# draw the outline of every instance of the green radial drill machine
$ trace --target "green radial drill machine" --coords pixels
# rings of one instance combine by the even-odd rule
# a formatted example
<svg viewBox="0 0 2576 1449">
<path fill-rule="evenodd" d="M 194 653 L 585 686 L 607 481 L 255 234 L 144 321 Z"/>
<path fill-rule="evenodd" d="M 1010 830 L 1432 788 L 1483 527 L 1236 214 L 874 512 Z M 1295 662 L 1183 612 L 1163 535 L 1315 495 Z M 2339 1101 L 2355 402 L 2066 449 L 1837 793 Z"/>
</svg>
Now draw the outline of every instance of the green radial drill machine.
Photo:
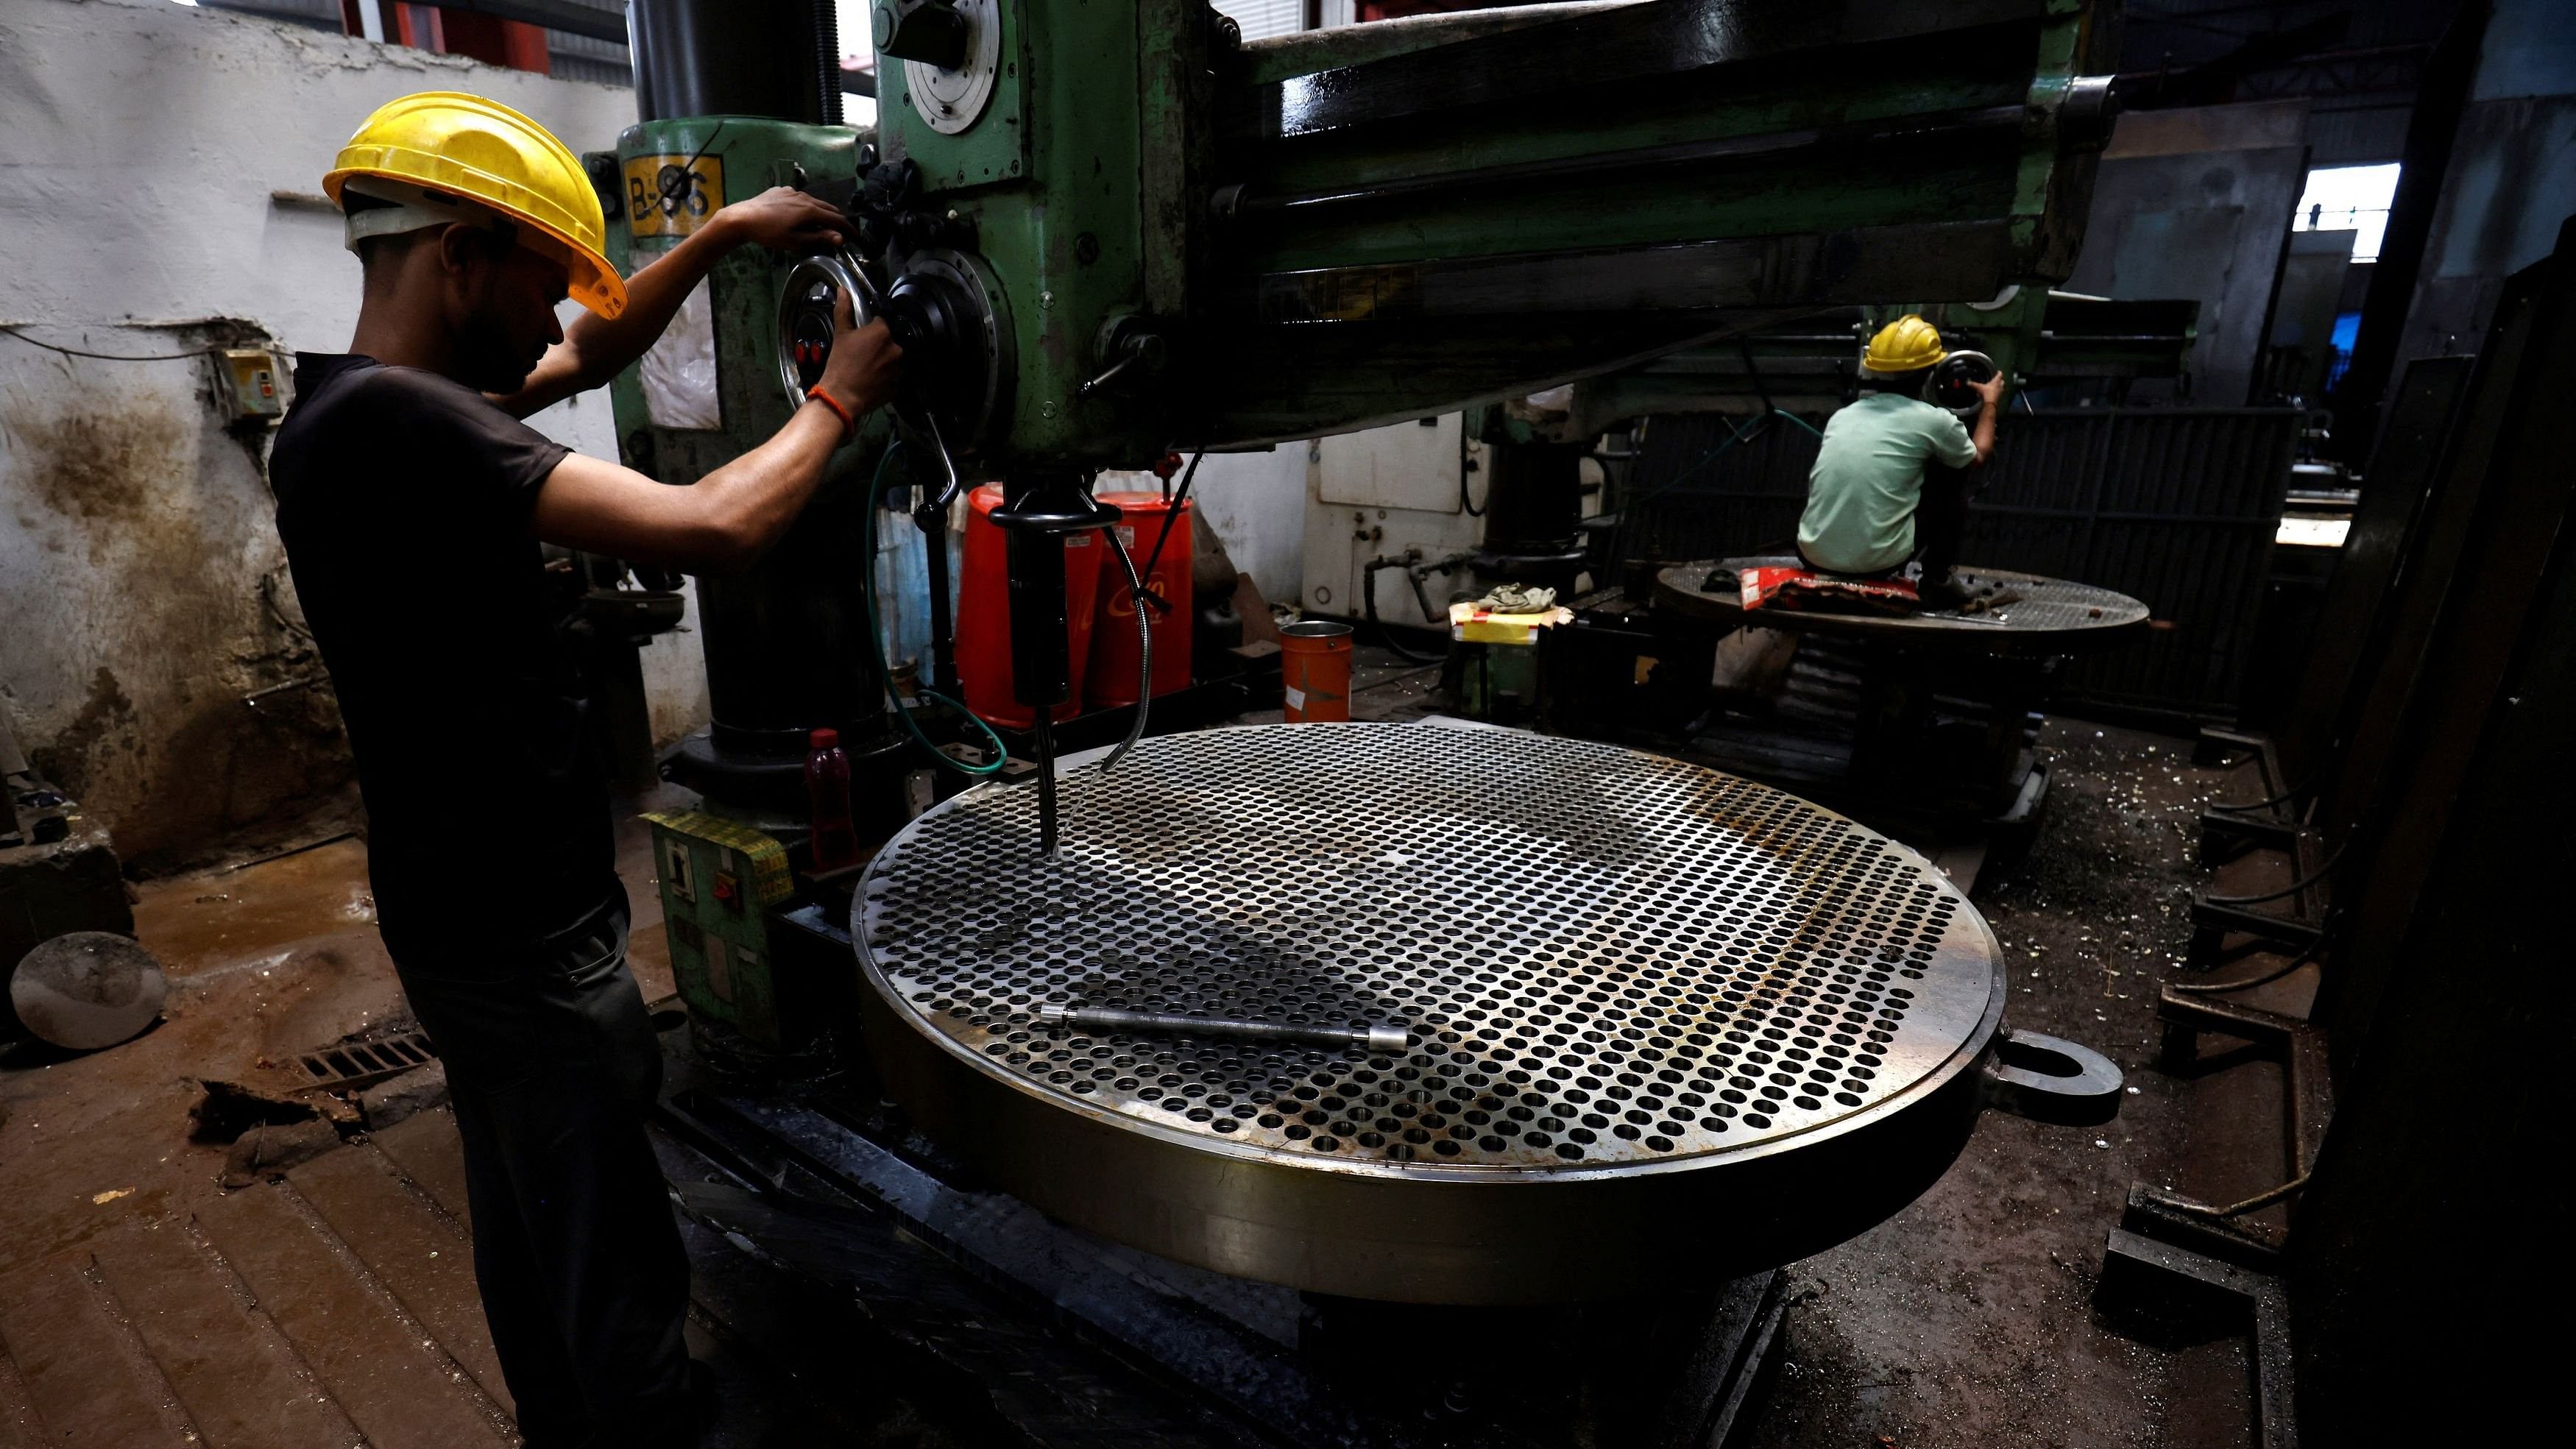
<svg viewBox="0 0 2576 1449">
<path fill-rule="evenodd" d="M 907 396 L 836 459 L 837 483 L 768 559 L 698 585 L 714 723 L 670 767 L 726 814 L 793 830 L 806 731 L 834 725 L 857 758 L 863 830 L 889 833 L 905 815 L 854 551 L 879 456 L 899 436 L 928 491 L 996 478 L 1011 549 L 1014 692 L 1044 720 L 1068 692 L 1061 558 L 1066 535 L 1115 521 L 1088 489 L 1097 469 L 1145 467 L 1167 453 L 1305 439 L 1521 394 L 1835 309 L 1903 301 L 1970 303 L 2064 279 L 2075 257 L 2094 164 L 2112 122 L 2101 8 L 2078 0 L 1658 0 L 1529 5 L 1359 25 L 1252 42 L 1202 0 L 876 0 L 878 126 L 841 126 L 828 6 L 637 0 L 633 20 L 642 120 L 592 163 L 633 266 L 723 203 L 790 183 L 846 206 L 857 242 L 844 256 L 800 263 L 747 253 L 725 261 L 666 347 L 612 394 L 627 462 L 681 484 L 770 435 L 822 365 L 834 286 L 853 286 L 907 348 Z"/>
</svg>

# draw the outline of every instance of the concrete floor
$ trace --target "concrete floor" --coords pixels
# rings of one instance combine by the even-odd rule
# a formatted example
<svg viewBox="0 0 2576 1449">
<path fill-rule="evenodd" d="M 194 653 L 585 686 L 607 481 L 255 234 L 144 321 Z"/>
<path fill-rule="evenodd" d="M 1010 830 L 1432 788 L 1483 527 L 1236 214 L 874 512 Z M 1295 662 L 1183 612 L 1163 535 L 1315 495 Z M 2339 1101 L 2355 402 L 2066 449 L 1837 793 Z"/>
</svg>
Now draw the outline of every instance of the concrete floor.
<svg viewBox="0 0 2576 1449">
<path fill-rule="evenodd" d="M 144 885 L 135 906 L 138 938 L 163 962 L 173 984 L 162 1022 L 140 1038 L 105 1052 L 76 1056 L 22 1041 L 0 1053 L 0 1421 L 0 1447 L 208 1445 L 281 1449 L 362 1444 L 440 1449 L 516 1444 L 517 1437 L 474 1289 L 461 1159 L 452 1120 L 442 1109 L 410 1118 L 237 1192 L 219 1186 L 228 1146 L 191 1142 L 191 1111 L 212 1079 L 283 1095 L 303 1084 L 293 1054 L 358 1033 L 411 1024 L 374 927 L 362 842 L 345 838 L 272 860 Z M 657 899 L 636 891 L 636 973 L 650 1000 L 671 991 Z M 646 840 L 626 830 L 620 873 L 649 881 Z"/>
<path fill-rule="evenodd" d="M 226 1148 L 191 1143 L 189 1112 L 207 1079 L 291 1087 L 290 1054 L 403 1018 L 389 965 L 373 935 L 359 843 L 346 839 L 256 865 L 143 887 L 137 931 L 174 977 L 166 1020 L 142 1038 L 101 1054 L 68 1056 L 17 1043 L 0 1060 L 0 1446 L 470 1446 L 514 1444 L 509 1408 L 474 1297 L 458 1151 L 450 1118 L 435 1111 L 349 1142 L 260 1185 L 227 1194 L 217 1184 Z M 2057 768 L 2048 814 L 2027 861 L 1988 869 L 1978 902 L 2006 944 L 2014 982 L 2010 1023 L 2087 1042 L 2121 1062 L 2136 1092 L 2110 1129 L 2057 1129 L 1989 1113 L 1956 1169 L 1904 1213 L 1848 1245 L 1795 1266 L 1785 1368 L 1752 1442 L 1779 1446 L 2200 1446 L 2245 1442 L 2246 1363 L 2233 1340 L 2149 1347 L 2110 1330 L 2090 1305 L 2103 1240 L 2133 1179 L 2227 1201 L 2279 1181 L 2278 1082 L 2260 1063 L 2189 1081 L 2154 1071 L 2156 986 L 2178 974 L 2189 889 L 2209 877 L 2189 861 L 2193 818 L 2221 777 L 2189 766 L 2179 741 L 2058 721 L 2044 739 Z M 974 1443 L 892 1382 L 864 1384 L 880 1404 L 800 1431 L 799 1394 L 846 1397 L 862 1383 L 784 1384 L 703 1330 L 693 1340 L 757 1409 L 732 1443 Z M 668 970 L 641 830 L 628 828 L 622 864 L 636 907 L 636 971 L 650 1001 L 669 994 Z M 1437 677 L 1364 651 L 1354 685 L 1362 718 L 1422 714 Z M 741 1309 L 701 1302 L 701 1331 Z M 2270 866 L 2238 866 L 2228 884 L 2248 889 Z M 2295 977 L 2271 1003 L 2298 1005 Z"/>
</svg>

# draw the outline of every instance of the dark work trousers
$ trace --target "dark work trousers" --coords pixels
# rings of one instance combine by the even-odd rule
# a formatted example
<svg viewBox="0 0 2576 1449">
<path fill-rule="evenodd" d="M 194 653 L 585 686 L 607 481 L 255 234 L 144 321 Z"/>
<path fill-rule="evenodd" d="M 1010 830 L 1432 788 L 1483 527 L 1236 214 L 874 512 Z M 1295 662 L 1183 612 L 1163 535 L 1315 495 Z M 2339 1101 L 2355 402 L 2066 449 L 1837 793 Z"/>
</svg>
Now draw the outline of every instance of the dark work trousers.
<svg viewBox="0 0 2576 1449">
<path fill-rule="evenodd" d="M 1921 562 L 1921 579 L 1930 584 L 1946 579 L 1957 562 L 1977 470 L 1949 467 L 1936 461 L 1928 461 L 1915 519 L 1917 555 Z"/>
<path fill-rule="evenodd" d="M 682 1332 L 689 1272 L 663 1179 L 643 1127 L 662 1072 L 658 1044 L 626 959 L 628 910 L 622 891 L 585 922 L 547 941 L 476 949 L 407 949 L 389 940 L 406 996 L 445 1064 L 464 1152 L 477 1279 L 495 1347 L 529 1449 L 689 1445 L 696 1439 Z"/>
</svg>

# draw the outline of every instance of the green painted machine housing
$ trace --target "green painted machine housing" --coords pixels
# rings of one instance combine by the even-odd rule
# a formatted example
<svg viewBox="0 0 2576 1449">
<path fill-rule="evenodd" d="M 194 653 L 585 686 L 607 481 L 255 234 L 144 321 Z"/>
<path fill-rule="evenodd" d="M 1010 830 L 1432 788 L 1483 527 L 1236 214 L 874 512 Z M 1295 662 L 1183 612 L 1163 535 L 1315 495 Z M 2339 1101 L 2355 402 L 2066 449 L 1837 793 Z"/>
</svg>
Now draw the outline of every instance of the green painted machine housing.
<svg viewBox="0 0 2576 1449">
<path fill-rule="evenodd" d="M 820 1018 L 814 984 L 778 970 L 771 950 L 770 911 L 790 898 L 795 887 L 786 851 L 777 840 L 738 822 L 695 811 L 648 813 L 674 983 L 693 1017 L 729 1030 L 751 1045 L 770 1052 L 794 1050 L 810 1039 Z"/>
<path fill-rule="evenodd" d="M 1601 66 L 1682 0 L 1615 13 L 1546 6 L 1362 25 L 1245 46 L 1202 0 L 999 0 L 1001 67 L 982 115 L 953 135 L 927 123 L 901 61 L 881 62 L 880 146 L 920 166 L 930 207 L 966 231 L 990 278 L 1015 363 L 1006 408 L 974 448 L 973 472 L 1144 465 L 1171 447 L 1259 444 L 1346 430 L 1548 386 L 1659 353 L 1767 312 L 1915 297 L 1980 301 L 2011 283 L 2062 280 L 2074 259 L 2098 143 L 2060 125 L 2097 42 L 2085 0 L 1927 0 L 1919 7 L 1766 3 L 1704 8 L 1763 21 L 1748 53 L 1630 87 Z M 1141 387 L 1082 393 L 1111 363 L 1119 327 L 1140 324 L 1168 341 L 1170 362 Z M 1613 295 L 1619 258 L 1662 263 L 1699 248 L 1728 281 L 1696 291 L 1683 271 L 1653 296 Z M 1491 79 L 1490 91 L 1407 109 L 1408 86 L 1445 87 L 1452 75 Z M 1361 101 L 1347 122 L 1300 129 L 1292 118 L 1317 98 Z M 1562 55 L 1531 36 L 1561 25 Z"/>
<path fill-rule="evenodd" d="M 951 445 L 974 450 L 989 474 L 1024 460 L 1135 467 L 1160 456 L 1168 442 L 1110 399 L 1077 400 L 1080 385 L 1105 367 L 1098 334 L 1112 317 L 1155 313 L 1147 275 L 1150 246 L 1178 242 L 1168 233 L 1150 238 L 1142 222 L 1153 60 L 1143 26 L 1159 11 L 1164 25 L 1182 27 L 1187 7 L 1160 3 L 1087 5 L 1059 0 L 1009 0 L 998 5 L 1001 57 L 989 101 L 970 126 L 952 135 L 932 128 L 916 108 L 908 66 L 891 56 L 880 62 L 879 137 L 887 159 L 917 164 L 933 206 L 971 230 L 1017 368 L 1000 417 L 984 438 L 950 438 Z M 1184 300 L 1174 288 L 1159 309 L 1171 321 Z"/>
<path fill-rule="evenodd" d="M 638 367 L 622 372 L 609 386 L 622 462 L 668 484 L 690 483 L 783 428 L 790 412 L 775 364 L 778 301 L 787 268 L 795 259 L 746 245 L 718 261 L 709 278 L 721 428 L 710 430 L 658 426 L 649 417 Z M 651 192 L 640 198 L 625 182 L 628 163 L 651 157 L 712 158 L 721 164 L 722 192 L 679 199 L 683 211 L 701 200 L 708 212 L 775 186 L 803 183 L 820 194 L 846 199 L 855 185 L 857 158 L 866 133 L 847 127 L 811 125 L 757 117 L 714 115 L 643 122 L 624 130 L 604 172 L 593 158 L 594 175 L 615 176 L 620 206 L 611 209 L 607 251 L 611 262 L 628 276 L 679 241 L 678 236 L 635 235 L 645 207 L 659 203 Z M 870 418 L 860 438 L 835 454 L 831 476 L 844 477 L 872 465 L 887 432 L 882 418 Z"/>
<path fill-rule="evenodd" d="M 989 96 L 967 125 L 945 132 L 926 120 L 909 63 L 884 56 L 876 146 L 920 169 L 910 233 L 883 259 L 892 278 L 931 248 L 962 257 L 980 282 L 1006 357 L 990 413 L 947 433 L 969 476 L 1146 465 L 1168 449 L 1252 445 L 1314 436 L 1521 394 L 1829 307 L 1985 301 L 2015 283 L 2039 289 L 2071 270 L 2107 113 L 2085 83 L 2101 39 L 2089 0 L 1928 0 L 1909 6 L 1779 0 L 1677 0 L 1620 8 L 1542 5 L 1358 25 L 1245 45 L 1205 0 L 962 0 L 994 16 L 999 40 Z M 781 260 L 737 252 L 713 278 L 724 427 L 705 434 L 650 425 L 631 376 L 615 392 L 626 459 L 669 481 L 687 481 L 766 436 L 785 415 L 770 360 Z M 616 156 L 720 156 L 727 201 L 797 178 L 836 201 L 856 179 L 860 132 L 744 117 L 692 117 L 641 124 L 621 136 Z M 1087 392 L 1138 332 L 1153 334 L 1159 364 Z M 1686 22 L 1727 33 L 1685 62 L 1663 58 Z M 878 422 L 835 466 L 853 472 L 887 436 Z M 610 228 L 629 265 L 663 243 Z"/>
</svg>

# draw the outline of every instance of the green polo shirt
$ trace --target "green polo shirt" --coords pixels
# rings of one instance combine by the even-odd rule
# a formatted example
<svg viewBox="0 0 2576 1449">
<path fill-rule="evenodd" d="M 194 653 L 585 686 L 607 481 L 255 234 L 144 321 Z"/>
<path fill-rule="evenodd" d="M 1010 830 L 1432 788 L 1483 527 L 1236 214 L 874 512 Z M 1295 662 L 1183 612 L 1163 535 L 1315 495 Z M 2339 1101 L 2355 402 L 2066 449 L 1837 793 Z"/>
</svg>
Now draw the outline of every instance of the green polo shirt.
<svg viewBox="0 0 2576 1449">
<path fill-rule="evenodd" d="M 1799 549 L 1812 564 L 1837 572 L 1872 573 L 1899 567 L 1915 549 L 1915 514 L 1921 496 L 1927 460 L 1962 468 L 1976 463 L 1975 447 L 1965 426 L 1952 413 L 1919 400 L 1890 393 L 1868 392 L 1835 413 L 1827 423 L 1797 535 Z"/>
</svg>

